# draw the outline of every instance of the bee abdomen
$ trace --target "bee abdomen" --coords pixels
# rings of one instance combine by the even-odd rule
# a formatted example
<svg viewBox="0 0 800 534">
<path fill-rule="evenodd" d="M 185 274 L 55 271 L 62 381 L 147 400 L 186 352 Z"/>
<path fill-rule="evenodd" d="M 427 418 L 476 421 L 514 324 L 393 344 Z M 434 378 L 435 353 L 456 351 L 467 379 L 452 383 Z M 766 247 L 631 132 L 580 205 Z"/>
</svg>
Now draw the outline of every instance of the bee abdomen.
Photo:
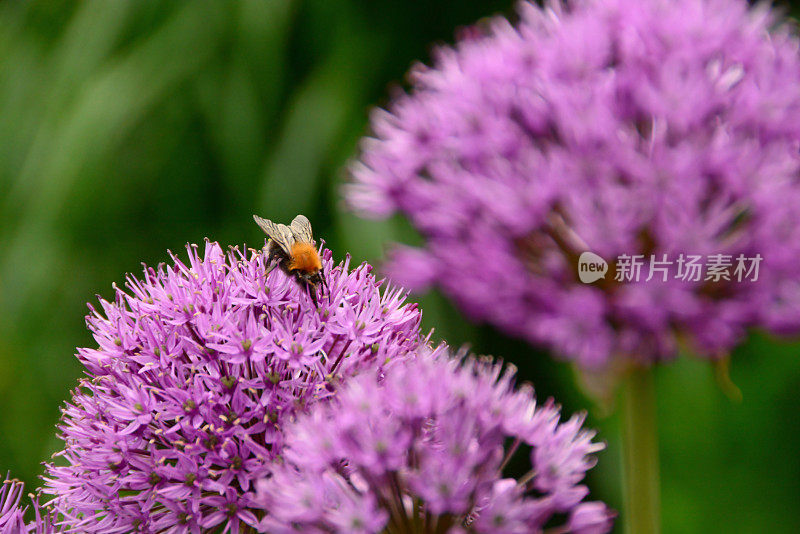
<svg viewBox="0 0 800 534">
<path fill-rule="evenodd" d="M 288 269 L 311 273 L 319 271 L 322 267 L 321 261 L 318 253 L 314 246 L 308 243 L 295 242 L 292 247 L 290 260 L 288 265 Z"/>
</svg>

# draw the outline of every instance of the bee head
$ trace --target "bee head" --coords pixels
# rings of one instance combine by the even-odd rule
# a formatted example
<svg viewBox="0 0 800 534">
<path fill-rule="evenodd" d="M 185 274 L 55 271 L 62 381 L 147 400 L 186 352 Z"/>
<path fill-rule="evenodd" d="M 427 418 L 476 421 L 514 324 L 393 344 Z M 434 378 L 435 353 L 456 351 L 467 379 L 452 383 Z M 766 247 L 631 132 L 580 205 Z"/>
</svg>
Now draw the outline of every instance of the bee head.
<svg viewBox="0 0 800 534">
<path fill-rule="evenodd" d="M 322 275 L 322 270 L 312 272 L 297 272 L 299 278 L 315 290 L 320 285 L 327 289 L 324 277 Z"/>
<path fill-rule="evenodd" d="M 318 305 L 317 296 L 318 286 L 321 286 L 327 290 L 327 285 L 321 271 L 311 272 L 304 272 L 296 271 L 298 279 L 305 283 L 309 290 L 312 299 L 315 305 Z"/>
</svg>

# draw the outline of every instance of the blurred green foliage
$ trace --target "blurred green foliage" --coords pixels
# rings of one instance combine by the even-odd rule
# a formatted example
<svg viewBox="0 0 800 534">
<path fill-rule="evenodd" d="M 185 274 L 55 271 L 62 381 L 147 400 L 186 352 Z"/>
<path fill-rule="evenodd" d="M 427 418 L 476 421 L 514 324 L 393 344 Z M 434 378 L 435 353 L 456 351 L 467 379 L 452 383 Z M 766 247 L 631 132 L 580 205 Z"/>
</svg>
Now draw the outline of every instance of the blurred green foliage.
<svg viewBox="0 0 800 534">
<path fill-rule="evenodd" d="M 284 221 L 303 211 L 339 259 L 348 251 L 358 261 L 377 262 L 387 242 L 414 239 L 403 221 L 366 223 L 343 211 L 339 190 L 347 160 L 356 153 L 358 139 L 366 133 L 369 107 L 384 104 L 414 60 L 429 60 L 432 43 L 450 42 L 457 28 L 496 12 L 511 13 L 511 1 L 285 0 L 226 2 L 74 2 L 69 1 L 0 2 L 0 436 L 0 466 L 35 487 L 41 461 L 59 448 L 54 429 L 63 402 L 82 370 L 73 356 L 75 347 L 94 344 L 83 322 L 86 301 L 112 296 L 111 282 L 122 283 L 124 274 L 167 259 L 166 249 L 180 252 L 185 243 L 211 238 L 224 244 L 261 244 L 263 237 L 250 218 L 253 213 Z M 800 363 L 797 347 L 754 338 L 734 355 L 732 377 L 744 394 L 744 403 L 733 404 L 718 390 L 708 365 L 687 359 L 659 370 L 659 397 L 665 532 L 800 532 Z M 478 352 L 495 354 L 520 365 L 522 378 L 535 382 L 540 397 L 555 396 L 570 413 L 591 407 L 575 387 L 570 367 L 487 328 L 471 326 L 443 299 L 435 294 L 421 297 L 426 326 L 456 346 L 468 343 Z M 589 417 L 609 444 L 590 480 L 594 496 L 620 508 L 616 419 Z"/>
</svg>

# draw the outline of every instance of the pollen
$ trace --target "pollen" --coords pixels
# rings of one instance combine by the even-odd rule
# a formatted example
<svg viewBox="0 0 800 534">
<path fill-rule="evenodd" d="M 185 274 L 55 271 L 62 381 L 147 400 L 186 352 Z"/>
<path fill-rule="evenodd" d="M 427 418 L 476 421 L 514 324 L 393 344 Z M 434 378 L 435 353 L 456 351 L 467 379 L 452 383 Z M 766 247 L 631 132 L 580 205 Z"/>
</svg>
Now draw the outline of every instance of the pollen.
<svg viewBox="0 0 800 534">
<path fill-rule="evenodd" d="M 288 269 L 311 273 L 318 271 L 322 268 L 321 260 L 314 246 L 308 243 L 297 242 L 292 246 L 291 255 L 291 261 L 289 262 Z"/>
</svg>

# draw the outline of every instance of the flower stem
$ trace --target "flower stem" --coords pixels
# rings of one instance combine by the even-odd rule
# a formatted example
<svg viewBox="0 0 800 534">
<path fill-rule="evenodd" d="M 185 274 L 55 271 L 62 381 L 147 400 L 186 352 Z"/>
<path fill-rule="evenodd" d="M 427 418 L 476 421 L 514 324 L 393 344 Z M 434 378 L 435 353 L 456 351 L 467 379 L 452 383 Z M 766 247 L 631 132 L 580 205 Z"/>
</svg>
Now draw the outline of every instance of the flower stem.
<svg viewBox="0 0 800 534">
<path fill-rule="evenodd" d="M 623 518 L 626 534 L 658 534 L 660 530 L 660 491 L 655 389 L 652 369 L 638 366 L 630 370 L 623 384 L 623 412 L 622 416 L 624 487 L 624 513 Z"/>
</svg>

